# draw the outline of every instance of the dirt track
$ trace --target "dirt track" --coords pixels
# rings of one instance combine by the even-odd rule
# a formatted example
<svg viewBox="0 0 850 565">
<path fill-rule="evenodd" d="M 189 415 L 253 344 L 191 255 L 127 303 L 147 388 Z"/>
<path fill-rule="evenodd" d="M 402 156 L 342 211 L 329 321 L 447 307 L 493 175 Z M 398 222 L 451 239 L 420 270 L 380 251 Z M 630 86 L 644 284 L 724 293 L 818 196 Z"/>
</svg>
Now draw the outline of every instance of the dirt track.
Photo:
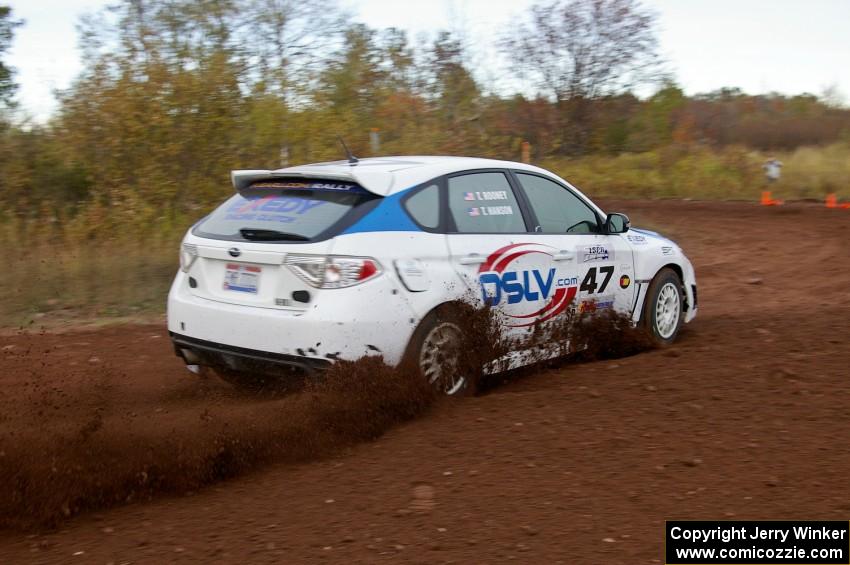
<svg viewBox="0 0 850 565">
<path fill-rule="evenodd" d="M 323 562 L 476 562 L 661 563 L 664 519 L 785 518 L 846 520 L 850 514 L 850 482 L 845 477 L 850 458 L 850 250 L 847 243 L 850 212 L 800 204 L 768 209 L 741 203 L 617 202 L 605 207 L 629 213 L 635 224 L 675 236 L 695 264 L 700 288 L 701 313 L 673 349 L 649 352 L 628 358 L 548 369 L 499 386 L 482 396 L 437 405 L 422 417 L 397 426 L 375 441 L 360 443 L 313 462 L 269 464 L 208 488 L 79 515 L 51 533 L 0 532 L 0 563 Z M 156 326 L 123 326 L 87 332 L 0 337 L 0 432 L 35 446 L 57 428 L 85 436 L 128 427 L 176 438 L 206 437 L 210 425 L 233 428 L 250 424 L 254 415 L 285 419 L 292 399 L 258 401 L 238 396 L 218 382 L 197 382 L 172 355 L 164 329 Z M 316 455 L 333 453 L 332 443 L 316 446 Z M 0 457 L 16 448 L 0 444 Z"/>
</svg>

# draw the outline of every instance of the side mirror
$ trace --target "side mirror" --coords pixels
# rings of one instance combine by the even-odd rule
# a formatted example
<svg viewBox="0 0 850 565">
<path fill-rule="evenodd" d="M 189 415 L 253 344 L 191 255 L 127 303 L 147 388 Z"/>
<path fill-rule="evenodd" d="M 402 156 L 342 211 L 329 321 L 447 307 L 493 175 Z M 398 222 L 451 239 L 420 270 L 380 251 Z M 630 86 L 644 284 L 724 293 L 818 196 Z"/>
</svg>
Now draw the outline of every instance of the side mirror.
<svg viewBox="0 0 850 565">
<path fill-rule="evenodd" d="M 610 234 L 617 234 L 626 233 L 630 227 L 630 220 L 625 214 L 619 213 L 612 213 L 607 216 L 605 223 L 605 233 Z"/>
</svg>

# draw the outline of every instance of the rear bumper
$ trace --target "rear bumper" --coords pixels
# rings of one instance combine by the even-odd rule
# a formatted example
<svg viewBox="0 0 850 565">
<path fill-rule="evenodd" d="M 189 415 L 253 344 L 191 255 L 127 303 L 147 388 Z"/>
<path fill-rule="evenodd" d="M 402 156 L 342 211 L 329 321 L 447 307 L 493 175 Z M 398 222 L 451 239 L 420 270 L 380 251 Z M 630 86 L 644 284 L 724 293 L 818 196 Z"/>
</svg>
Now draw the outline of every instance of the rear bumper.
<svg viewBox="0 0 850 565">
<path fill-rule="evenodd" d="M 328 360 L 284 354 L 278 354 L 212 342 L 169 332 L 174 346 L 176 355 L 190 365 L 194 364 L 243 372 L 255 372 L 265 374 L 278 374 L 293 369 L 311 372 L 326 368 L 332 363 Z"/>
<path fill-rule="evenodd" d="M 335 289 L 323 295 L 320 303 L 313 304 L 305 311 L 295 312 L 223 303 L 191 295 L 184 273 L 179 272 L 175 280 L 168 298 L 168 328 L 175 341 L 211 356 L 226 353 L 232 357 L 309 368 L 322 366 L 337 360 L 355 360 L 367 355 L 381 355 L 389 365 L 400 361 L 418 320 L 399 291 L 395 293 L 388 276 L 350 289 Z"/>
</svg>

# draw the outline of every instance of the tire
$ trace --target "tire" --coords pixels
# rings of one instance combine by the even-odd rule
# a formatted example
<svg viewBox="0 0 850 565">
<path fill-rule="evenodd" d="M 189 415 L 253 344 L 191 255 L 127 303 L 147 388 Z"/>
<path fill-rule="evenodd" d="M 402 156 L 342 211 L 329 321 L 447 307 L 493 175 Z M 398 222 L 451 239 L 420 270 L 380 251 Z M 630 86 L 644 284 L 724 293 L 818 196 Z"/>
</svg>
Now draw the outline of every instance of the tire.
<svg viewBox="0 0 850 565">
<path fill-rule="evenodd" d="M 461 328 L 456 318 L 444 309 L 437 309 L 424 318 L 410 340 L 405 357 L 405 365 L 409 367 L 421 378 L 427 381 L 441 393 L 456 397 L 475 394 L 475 380 L 469 376 L 459 375 L 460 370 L 463 336 Z"/>
<path fill-rule="evenodd" d="M 674 342 L 682 326 L 684 319 L 684 296 L 682 288 L 682 281 L 676 272 L 669 268 L 664 268 L 658 272 L 649 287 L 643 310 L 642 323 L 653 343 L 658 346 L 668 346 Z"/>
</svg>

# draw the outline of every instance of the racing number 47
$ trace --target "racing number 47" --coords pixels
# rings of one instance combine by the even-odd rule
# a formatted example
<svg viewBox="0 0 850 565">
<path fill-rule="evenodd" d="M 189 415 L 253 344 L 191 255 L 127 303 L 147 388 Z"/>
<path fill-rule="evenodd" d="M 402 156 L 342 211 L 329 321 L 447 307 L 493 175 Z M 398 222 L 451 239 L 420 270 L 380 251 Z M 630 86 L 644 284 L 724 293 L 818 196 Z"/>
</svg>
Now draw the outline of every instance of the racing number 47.
<svg viewBox="0 0 850 565">
<path fill-rule="evenodd" d="M 590 294 L 599 293 L 603 293 L 607 287 L 611 279 L 614 272 L 614 266 L 603 266 L 598 268 L 598 271 L 604 275 L 601 285 L 597 285 L 597 267 L 593 267 L 589 269 L 580 286 L 580 291 Z M 597 286 L 599 286 L 598 292 L 597 290 Z"/>
</svg>

